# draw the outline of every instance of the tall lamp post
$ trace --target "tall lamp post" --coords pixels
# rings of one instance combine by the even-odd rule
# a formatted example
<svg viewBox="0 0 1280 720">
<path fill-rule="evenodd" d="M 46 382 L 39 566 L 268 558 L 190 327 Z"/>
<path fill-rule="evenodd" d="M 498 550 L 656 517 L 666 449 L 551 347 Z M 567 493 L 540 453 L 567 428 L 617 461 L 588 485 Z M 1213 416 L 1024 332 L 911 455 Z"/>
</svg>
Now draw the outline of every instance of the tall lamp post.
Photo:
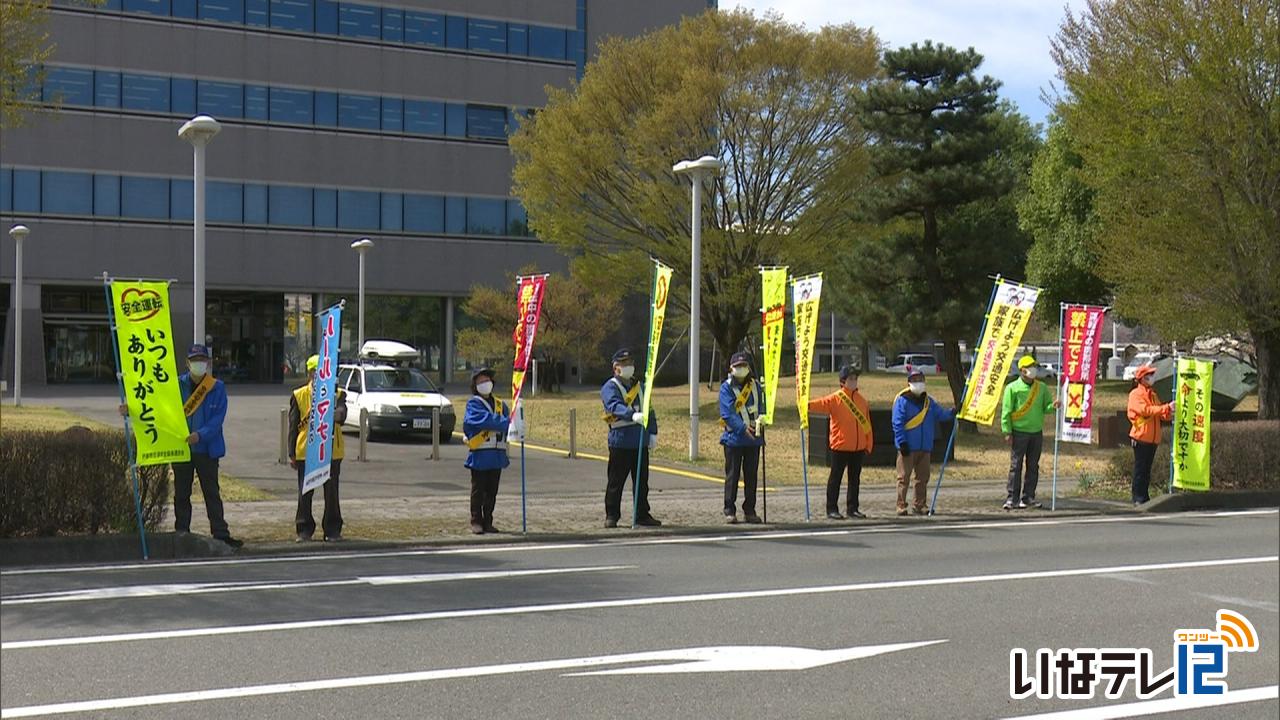
<svg viewBox="0 0 1280 720">
<path fill-rule="evenodd" d="M 689 403 L 690 421 L 689 460 L 698 460 L 699 401 L 700 281 L 701 259 L 701 214 L 703 181 L 710 175 L 719 175 L 723 168 L 723 163 L 715 157 L 707 155 L 694 160 L 684 160 L 675 164 L 672 169 L 676 175 L 689 175 L 692 181 L 691 256 L 690 343 L 688 381 L 690 392 Z M 653 378 L 646 378 L 646 382 L 653 382 Z"/>
<path fill-rule="evenodd" d="M 23 242 L 30 231 L 26 226 L 20 224 L 13 226 L 8 232 L 15 242 L 15 274 L 14 297 L 15 323 L 14 388 L 14 406 L 21 406 L 22 369 L 23 349 L 23 304 L 24 286 L 23 265 Z"/>
<path fill-rule="evenodd" d="M 358 333 L 358 344 L 356 350 L 357 357 L 361 353 L 365 340 L 364 320 L 365 300 L 365 257 L 367 253 L 374 245 L 372 240 L 366 237 L 351 243 L 351 247 L 358 252 L 358 313 L 357 317 Z"/>
<path fill-rule="evenodd" d="M 221 130 L 220 124 L 211 116 L 199 115 L 184 123 L 178 131 L 178 136 L 192 145 L 194 149 L 194 191 L 193 206 L 194 228 L 193 335 L 195 344 L 206 344 L 205 323 L 205 217 L 206 213 L 205 204 L 205 147 Z"/>
</svg>

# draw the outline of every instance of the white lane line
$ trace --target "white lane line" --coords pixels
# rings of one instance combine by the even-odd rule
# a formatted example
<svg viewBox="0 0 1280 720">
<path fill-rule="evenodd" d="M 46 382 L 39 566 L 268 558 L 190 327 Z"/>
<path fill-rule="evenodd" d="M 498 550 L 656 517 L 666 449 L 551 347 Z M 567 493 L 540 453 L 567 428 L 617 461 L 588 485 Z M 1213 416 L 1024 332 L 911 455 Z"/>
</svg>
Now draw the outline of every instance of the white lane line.
<svg viewBox="0 0 1280 720">
<path fill-rule="evenodd" d="M 338 618 L 231 626 L 222 626 L 1 642 L 0 650 L 9 651 L 42 648 L 214 636 L 393 623 L 631 607 L 638 607 L 880 590 L 1084 576 L 1123 572 L 1143 572 L 1272 563 L 1279 561 L 1280 556 L 1268 556 L 1123 566 L 1115 566 L 862 583 L 647 597 L 607 600 L 567 602 L 536 605 L 479 608 L 374 616 Z"/>
<path fill-rule="evenodd" d="M 1232 690 L 1220 695 L 1175 697 L 1162 699 L 1076 709 L 1031 715 L 1019 716 L 1013 720 L 1106 720 L 1136 717 L 1275 699 L 1280 696 L 1280 686 L 1274 685 L 1240 690 Z"/>
<path fill-rule="evenodd" d="M 473 580 L 497 579 L 556 574 L 591 572 L 631 569 L 636 566 L 622 565 L 501 571 L 484 571 L 368 576 L 336 580 L 319 580 L 268 582 L 176 583 L 122 586 L 27 594 L 14 596 L 10 599 L 0 600 L 0 605 L 23 605 L 62 602 L 147 598 L 234 592 L 284 590 L 302 588 L 362 585 L 380 586 Z"/>
<path fill-rule="evenodd" d="M 424 549 L 302 554 L 210 560 L 192 560 L 0 570 L 0 577 L 10 576 L 93 572 L 184 567 L 201 568 L 206 567 L 382 558 L 460 555 L 482 555 L 503 553 L 681 544 L 692 544 L 785 539 L 800 537 L 831 537 L 908 532 L 912 533 L 995 528 L 1033 529 L 1073 525 L 1151 522 L 1176 519 L 1229 517 L 1238 518 L 1280 513 L 1277 509 L 1196 512 L 1173 515 L 1078 517 L 1059 519 L 934 523 L 926 521 L 866 528 L 822 529 L 791 531 L 766 531 L 680 537 L 641 538 L 622 540 L 603 538 L 599 540 L 495 545 L 474 545 Z"/>
<path fill-rule="evenodd" d="M 947 642 L 943 640 L 926 641 L 825 650 L 794 647 L 742 646 L 701 647 L 516 663 L 257 685 L 19 707 L 0 709 L 0 718 L 14 718 L 86 712 L 313 691 L 376 686 L 543 671 L 587 668 L 628 663 L 679 663 L 639 668 L 641 672 L 731 672 L 802 670 Z M 607 673 L 576 673 L 569 676 L 576 676 Z"/>
</svg>

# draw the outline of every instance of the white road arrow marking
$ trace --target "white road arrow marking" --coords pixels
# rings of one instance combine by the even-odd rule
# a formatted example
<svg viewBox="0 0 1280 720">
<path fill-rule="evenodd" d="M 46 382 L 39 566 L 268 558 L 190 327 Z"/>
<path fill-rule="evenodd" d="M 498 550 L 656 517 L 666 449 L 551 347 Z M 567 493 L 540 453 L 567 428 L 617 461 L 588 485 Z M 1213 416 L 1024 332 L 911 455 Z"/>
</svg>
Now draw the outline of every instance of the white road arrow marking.
<svg viewBox="0 0 1280 720">
<path fill-rule="evenodd" d="M 501 571 L 487 571 L 368 576 L 335 580 L 312 581 L 267 582 L 172 583 L 109 587 L 17 595 L 0 601 L 2 606 L 62 602 L 162 597 L 232 592 L 278 590 L 319 587 L 366 585 L 377 586 L 520 577 L 629 569 L 636 566 L 614 565 Z"/>
<path fill-rule="evenodd" d="M 338 689 L 424 682 L 429 681 L 580 668 L 641 662 L 672 661 L 689 661 L 680 664 L 636 669 L 647 672 L 706 672 L 802 670 L 839 662 L 947 642 L 947 640 L 928 641 L 825 650 L 790 647 L 753 646 L 739 647 L 700 647 L 648 652 L 493 665 L 236 687 L 9 708 L 0 710 L 0 718 L 17 718 L 102 711 L 129 708 Z"/>
</svg>

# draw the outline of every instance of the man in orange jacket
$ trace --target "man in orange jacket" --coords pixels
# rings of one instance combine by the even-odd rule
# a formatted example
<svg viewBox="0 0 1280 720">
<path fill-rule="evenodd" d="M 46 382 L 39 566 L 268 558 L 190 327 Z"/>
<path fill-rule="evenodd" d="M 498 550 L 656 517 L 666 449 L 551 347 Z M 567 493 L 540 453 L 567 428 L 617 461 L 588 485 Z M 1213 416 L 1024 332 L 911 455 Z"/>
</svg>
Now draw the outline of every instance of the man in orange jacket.
<svg viewBox="0 0 1280 720">
<path fill-rule="evenodd" d="M 1162 404 L 1152 386 L 1156 369 L 1148 364 L 1138 368 L 1135 375 L 1134 386 L 1128 397 L 1127 416 L 1131 424 L 1130 438 L 1134 453 L 1134 472 L 1132 482 L 1132 500 L 1135 506 L 1149 501 L 1149 485 L 1152 465 L 1161 436 L 1161 421 L 1170 419 L 1173 406 L 1172 402 Z"/>
<path fill-rule="evenodd" d="M 827 517 L 836 520 L 845 519 L 838 511 L 838 504 L 841 475 L 847 470 L 848 476 L 846 510 L 850 518 L 866 518 L 859 510 L 860 477 L 864 460 L 873 447 L 873 436 L 867 400 L 858 392 L 859 371 L 849 364 L 840 369 L 841 389 L 822 398 L 811 400 L 808 407 L 809 411 L 828 415 L 830 419 L 829 446 L 833 455 L 827 487 Z"/>
</svg>

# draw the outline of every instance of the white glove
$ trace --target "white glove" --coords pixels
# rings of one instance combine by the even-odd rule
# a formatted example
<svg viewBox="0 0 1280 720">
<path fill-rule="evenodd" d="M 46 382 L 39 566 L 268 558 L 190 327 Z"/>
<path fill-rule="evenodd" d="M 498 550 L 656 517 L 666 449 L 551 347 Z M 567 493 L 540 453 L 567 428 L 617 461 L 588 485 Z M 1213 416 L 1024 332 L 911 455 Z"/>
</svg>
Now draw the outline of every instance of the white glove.
<svg viewBox="0 0 1280 720">
<path fill-rule="evenodd" d="M 517 418 L 510 423 L 507 431 L 508 439 L 514 441 L 520 441 L 525 439 L 525 425 L 522 419 Z"/>
<path fill-rule="evenodd" d="M 657 434 L 650 434 L 648 437 L 648 449 L 653 450 L 657 445 Z"/>
<path fill-rule="evenodd" d="M 632 416 L 632 422 L 639 424 L 643 424 L 645 417 L 643 413 L 639 412 L 635 412 Z"/>
</svg>

